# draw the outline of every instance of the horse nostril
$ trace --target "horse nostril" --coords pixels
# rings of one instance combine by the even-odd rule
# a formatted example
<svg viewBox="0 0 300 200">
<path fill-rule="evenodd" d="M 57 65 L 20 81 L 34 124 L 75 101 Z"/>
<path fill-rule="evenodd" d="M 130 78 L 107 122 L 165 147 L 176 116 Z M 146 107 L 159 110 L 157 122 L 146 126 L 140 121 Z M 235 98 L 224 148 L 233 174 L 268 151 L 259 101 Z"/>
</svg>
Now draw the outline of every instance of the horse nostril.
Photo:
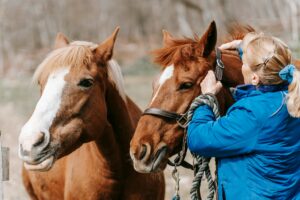
<svg viewBox="0 0 300 200">
<path fill-rule="evenodd" d="M 30 155 L 29 151 L 23 149 L 23 147 L 21 143 L 20 146 L 20 152 L 22 156 L 29 156 Z"/>
<path fill-rule="evenodd" d="M 138 159 L 141 160 L 144 158 L 147 152 L 147 146 L 144 144 L 142 144 L 142 146 L 140 150 L 139 157 Z"/>
<path fill-rule="evenodd" d="M 38 137 L 37 138 L 36 142 L 33 144 L 33 147 L 37 147 L 41 145 L 41 143 L 42 145 L 45 139 L 45 133 L 44 132 L 40 132 Z"/>
</svg>

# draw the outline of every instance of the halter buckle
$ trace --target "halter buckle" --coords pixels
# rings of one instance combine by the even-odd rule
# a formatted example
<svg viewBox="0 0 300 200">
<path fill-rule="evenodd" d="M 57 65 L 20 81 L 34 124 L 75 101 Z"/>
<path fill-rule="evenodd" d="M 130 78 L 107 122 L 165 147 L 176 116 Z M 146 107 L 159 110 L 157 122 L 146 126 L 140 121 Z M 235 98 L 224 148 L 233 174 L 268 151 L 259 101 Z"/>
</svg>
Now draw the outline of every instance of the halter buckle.
<svg viewBox="0 0 300 200">
<path fill-rule="evenodd" d="M 225 68 L 224 63 L 222 61 L 222 54 L 220 49 L 218 47 L 216 50 L 216 62 L 215 75 L 218 81 L 222 81 L 224 68 Z"/>
<path fill-rule="evenodd" d="M 215 71 L 215 75 L 218 81 L 222 81 L 224 68 L 224 65 L 222 61 L 223 60 L 217 59 L 217 63 Z"/>
<path fill-rule="evenodd" d="M 189 114 L 187 112 L 183 114 L 182 114 L 180 118 L 176 120 L 178 124 L 180 127 L 185 129 L 185 127 L 186 129 L 189 123 L 188 120 L 187 115 Z"/>
</svg>

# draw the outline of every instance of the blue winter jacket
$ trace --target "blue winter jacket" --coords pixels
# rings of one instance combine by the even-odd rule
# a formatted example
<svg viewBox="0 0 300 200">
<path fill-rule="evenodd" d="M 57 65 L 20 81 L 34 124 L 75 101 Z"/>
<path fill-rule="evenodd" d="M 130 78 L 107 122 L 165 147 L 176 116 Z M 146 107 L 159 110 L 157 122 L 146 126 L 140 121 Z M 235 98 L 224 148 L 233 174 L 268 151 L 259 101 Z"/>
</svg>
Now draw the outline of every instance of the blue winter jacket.
<svg viewBox="0 0 300 200">
<path fill-rule="evenodd" d="M 188 147 L 193 152 L 208 157 L 217 157 L 218 161 L 218 196 L 220 200 L 300 200 L 300 119 L 291 117 L 288 112 L 285 102 L 285 97 L 287 93 L 286 86 L 263 86 L 256 88 L 250 85 L 245 85 L 237 88 L 234 96 L 237 101 L 228 111 L 226 115 L 216 120 L 212 111 L 209 106 L 201 106 L 197 108 L 188 129 Z"/>
</svg>

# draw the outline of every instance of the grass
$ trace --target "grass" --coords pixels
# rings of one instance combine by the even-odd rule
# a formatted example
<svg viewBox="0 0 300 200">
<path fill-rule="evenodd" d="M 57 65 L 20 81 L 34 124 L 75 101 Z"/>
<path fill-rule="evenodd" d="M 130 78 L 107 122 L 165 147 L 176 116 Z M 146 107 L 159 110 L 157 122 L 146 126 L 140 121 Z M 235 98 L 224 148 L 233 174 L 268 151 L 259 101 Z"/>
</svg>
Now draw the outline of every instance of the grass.
<svg viewBox="0 0 300 200">
<path fill-rule="evenodd" d="M 31 78 L 29 77 L 23 77 L 25 78 L 12 80 L 10 79 L 4 79 L 0 80 L 0 103 L 1 105 L 8 104 L 13 104 L 15 109 L 22 115 L 27 115 L 31 113 L 32 112 L 37 101 L 39 96 L 38 87 L 32 83 L 31 82 Z"/>
<path fill-rule="evenodd" d="M 122 69 L 124 76 L 142 76 L 146 75 L 149 76 L 153 76 L 157 74 L 159 70 L 159 68 L 154 64 L 150 61 L 150 58 L 145 56 L 137 60 L 132 64 L 123 68 Z"/>
<path fill-rule="evenodd" d="M 157 67 L 152 63 L 150 61 L 148 57 L 144 57 L 140 59 L 139 59 L 131 65 L 123 67 L 122 70 L 124 76 L 126 93 L 143 109 L 145 108 L 150 100 L 152 92 L 152 82 L 154 78 L 159 72 L 159 68 Z"/>
</svg>

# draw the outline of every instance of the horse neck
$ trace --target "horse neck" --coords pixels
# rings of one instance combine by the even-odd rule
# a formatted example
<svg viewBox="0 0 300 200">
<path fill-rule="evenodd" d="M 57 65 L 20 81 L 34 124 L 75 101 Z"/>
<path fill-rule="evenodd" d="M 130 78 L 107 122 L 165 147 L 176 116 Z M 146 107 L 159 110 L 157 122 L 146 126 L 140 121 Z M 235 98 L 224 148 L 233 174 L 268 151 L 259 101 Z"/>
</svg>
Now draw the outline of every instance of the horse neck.
<svg viewBox="0 0 300 200">
<path fill-rule="evenodd" d="M 217 96 L 220 107 L 221 113 L 221 115 L 224 115 L 228 109 L 234 102 L 234 100 L 231 93 L 229 89 L 229 87 L 236 87 L 236 86 L 244 83 L 244 81 L 241 69 L 242 65 L 242 63 L 238 55 L 234 53 L 231 51 L 222 51 L 222 58 L 221 58 L 224 65 L 224 69 L 223 74 L 222 81 L 221 81 L 224 86 L 218 94 Z M 215 71 L 216 65 L 216 55 L 215 51 L 210 55 L 209 59 L 212 64 L 213 68 L 214 72 Z"/>
<path fill-rule="evenodd" d="M 127 163 L 129 159 L 129 154 L 130 142 L 134 132 L 136 123 L 137 123 L 137 120 L 134 121 L 131 113 L 127 104 L 115 87 L 114 88 L 113 84 L 109 83 L 108 90 L 107 89 L 106 99 L 108 118 L 109 123 L 111 124 L 114 131 L 117 142 L 120 147 L 121 155 L 122 153 L 122 158 L 127 159 L 123 162 Z M 128 103 L 132 103 L 130 99 L 126 97 L 128 101 Z"/>
<path fill-rule="evenodd" d="M 221 90 L 216 96 L 217 97 L 220 109 L 220 112 L 221 116 L 225 115 L 230 106 L 234 103 L 234 100 L 230 91 L 229 88 L 225 87 L 224 86 Z"/>
<path fill-rule="evenodd" d="M 222 84 L 227 87 L 236 87 L 237 85 L 244 84 L 244 81 L 242 73 L 242 62 L 239 57 L 237 53 L 232 51 L 223 50 L 221 54 L 221 59 L 224 65 L 224 68 L 222 80 Z M 215 70 L 216 64 L 216 54 L 214 50 L 209 58 L 211 62 L 212 64 L 213 62 L 213 70 Z"/>
<path fill-rule="evenodd" d="M 96 155 L 97 160 L 99 161 L 98 164 L 102 171 L 104 169 L 106 174 L 111 175 L 110 177 L 117 179 L 123 176 L 127 172 L 131 165 L 129 161 L 129 144 L 132 136 L 134 132 L 134 127 L 131 121 L 131 117 L 126 104 L 117 90 L 112 83 L 108 82 L 106 97 L 107 117 L 108 119 L 107 124 L 104 125 L 104 134 L 93 143 L 91 143 L 90 153 L 97 152 Z M 93 150 L 97 147 L 97 151 Z"/>
<path fill-rule="evenodd" d="M 93 142 L 88 143 L 87 146 L 87 151 L 89 155 L 86 157 L 91 156 L 94 163 L 90 163 L 90 165 L 94 164 L 97 170 L 96 171 L 101 168 L 101 174 L 110 179 L 118 180 L 123 177 L 122 161 L 122 157 L 120 152 L 119 146 L 114 136 L 114 131 L 110 124 L 108 122 L 105 126 L 104 130 L 105 134 L 97 140 Z"/>
</svg>

